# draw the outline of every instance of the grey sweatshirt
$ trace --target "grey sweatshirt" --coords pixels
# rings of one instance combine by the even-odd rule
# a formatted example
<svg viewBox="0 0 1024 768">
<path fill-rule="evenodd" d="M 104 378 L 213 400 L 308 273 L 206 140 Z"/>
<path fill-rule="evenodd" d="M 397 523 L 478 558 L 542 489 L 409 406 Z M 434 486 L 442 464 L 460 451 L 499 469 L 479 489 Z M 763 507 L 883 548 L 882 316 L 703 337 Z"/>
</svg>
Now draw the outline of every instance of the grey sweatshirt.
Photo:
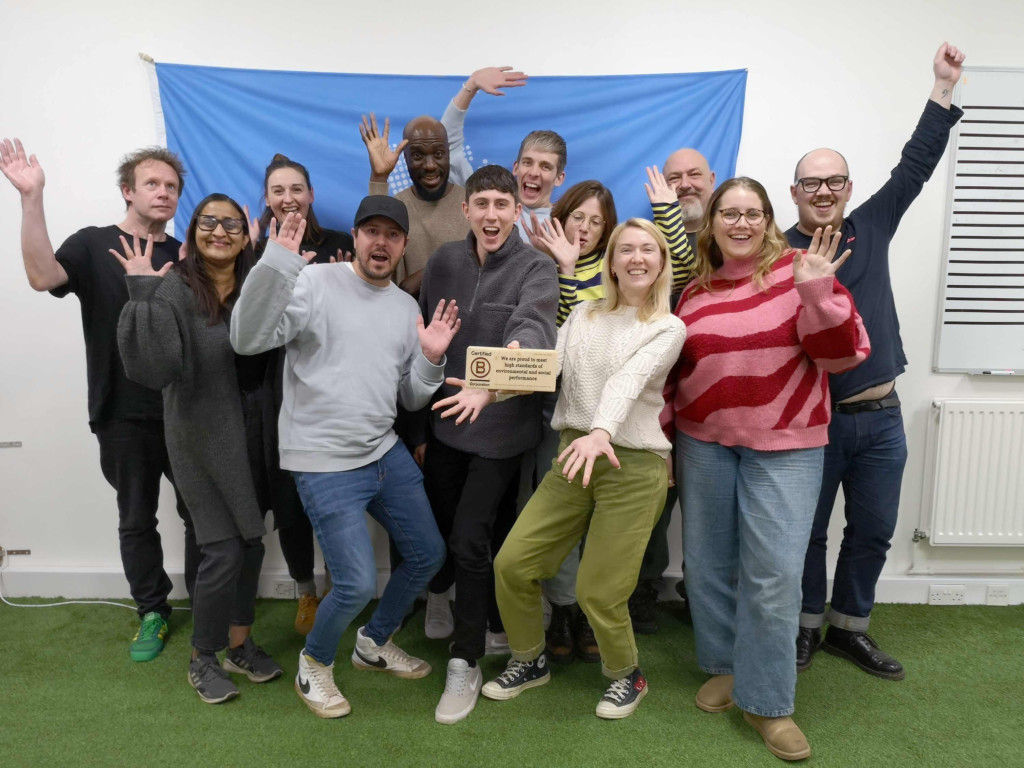
<svg viewBox="0 0 1024 768">
<path fill-rule="evenodd" d="M 351 470 L 377 461 L 398 441 L 393 428 L 398 400 L 408 411 L 422 408 L 443 381 L 445 360 L 435 366 L 422 355 L 416 328 L 417 302 L 393 284 L 379 288 L 358 277 L 349 264 L 312 264 L 272 241 L 247 278 L 233 311 L 230 341 L 239 354 L 254 354 L 283 345 L 286 349 L 282 406 L 279 424 L 281 467 L 292 471 L 327 472 Z"/>
</svg>

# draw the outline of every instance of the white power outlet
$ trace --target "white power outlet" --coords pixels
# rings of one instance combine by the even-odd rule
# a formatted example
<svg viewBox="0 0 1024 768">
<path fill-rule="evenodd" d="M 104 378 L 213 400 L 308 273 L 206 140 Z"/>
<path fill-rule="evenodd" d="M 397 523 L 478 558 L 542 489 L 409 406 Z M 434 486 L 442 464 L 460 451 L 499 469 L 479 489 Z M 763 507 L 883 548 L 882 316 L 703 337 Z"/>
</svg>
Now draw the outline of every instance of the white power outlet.
<svg viewBox="0 0 1024 768">
<path fill-rule="evenodd" d="M 929 593 L 929 605 L 964 605 L 966 598 L 966 589 L 965 585 L 931 585 Z"/>
<path fill-rule="evenodd" d="M 1009 584 L 988 584 L 987 591 L 986 604 L 994 606 L 1009 606 Z"/>
<path fill-rule="evenodd" d="M 294 581 L 288 580 L 278 580 L 273 582 L 272 587 L 272 594 L 275 599 L 295 599 L 295 585 Z"/>
</svg>

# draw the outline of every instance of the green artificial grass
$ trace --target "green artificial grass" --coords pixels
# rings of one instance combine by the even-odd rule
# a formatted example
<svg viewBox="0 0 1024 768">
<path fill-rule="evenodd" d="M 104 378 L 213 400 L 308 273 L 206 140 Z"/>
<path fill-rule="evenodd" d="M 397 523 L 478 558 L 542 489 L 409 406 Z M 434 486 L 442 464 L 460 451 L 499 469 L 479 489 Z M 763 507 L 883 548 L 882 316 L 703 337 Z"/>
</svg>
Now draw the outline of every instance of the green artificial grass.
<svg viewBox="0 0 1024 768">
<path fill-rule="evenodd" d="M 610 722 L 598 719 L 593 711 L 607 684 L 597 665 L 555 666 L 551 683 L 505 703 L 480 699 L 469 719 L 450 727 L 434 723 L 433 712 L 444 685 L 447 642 L 424 638 L 421 607 L 396 638 L 403 649 L 434 664 L 432 675 L 414 682 L 353 669 L 349 661 L 356 624 L 347 632 L 339 649 L 335 678 L 354 709 L 340 720 L 318 720 L 298 699 L 292 686 L 302 639 L 292 629 L 295 601 L 260 601 L 254 638 L 286 668 L 285 678 L 259 686 L 237 677 L 242 696 L 217 707 L 202 703 L 186 681 L 191 619 L 187 611 L 174 612 L 166 651 L 152 663 L 131 663 L 127 646 L 138 624 L 133 612 L 103 605 L 21 609 L 0 605 L 0 766 L 276 766 L 451 766 L 780 766 L 736 710 L 714 716 L 697 710 L 692 698 L 706 676 L 696 668 L 692 629 L 677 603 L 659 603 L 660 632 L 638 638 L 642 666 L 651 691 L 632 718 Z M 805 766 L 1024 766 L 1024 607 L 944 607 L 883 605 L 873 613 L 873 634 L 908 670 L 904 682 L 882 681 L 835 657 L 819 651 L 810 670 L 799 675 L 796 717 L 814 751 Z M 503 670 L 504 658 L 487 656 L 482 663 L 485 680 Z"/>
</svg>

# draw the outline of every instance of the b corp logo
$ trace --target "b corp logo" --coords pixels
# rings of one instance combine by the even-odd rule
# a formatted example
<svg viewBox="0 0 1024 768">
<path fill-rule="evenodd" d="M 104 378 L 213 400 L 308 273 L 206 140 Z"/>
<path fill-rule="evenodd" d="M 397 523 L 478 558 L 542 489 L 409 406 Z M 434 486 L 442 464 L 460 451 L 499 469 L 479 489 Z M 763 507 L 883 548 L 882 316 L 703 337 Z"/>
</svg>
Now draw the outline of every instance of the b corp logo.
<svg viewBox="0 0 1024 768">
<path fill-rule="evenodd" d="M 491 368 L 490 363 L 485 358 L 479 357 L 473 360 L 471 364 L 471 370 L 474 377 L 481 378 L 488 378 Z"/>
</svg>

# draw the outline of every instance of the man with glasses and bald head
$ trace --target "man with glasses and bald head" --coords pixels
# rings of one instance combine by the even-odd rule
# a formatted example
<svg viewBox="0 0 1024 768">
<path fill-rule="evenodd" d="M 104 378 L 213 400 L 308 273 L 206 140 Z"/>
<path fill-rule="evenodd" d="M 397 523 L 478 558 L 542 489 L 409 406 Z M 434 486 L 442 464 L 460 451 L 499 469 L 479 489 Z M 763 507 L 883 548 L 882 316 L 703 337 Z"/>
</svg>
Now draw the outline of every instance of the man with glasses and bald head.
<svg viewBox="0 0 1024 768">
<path fill-rule="evenodd" d="M 941 160 L 952 128 L 964 113 L 951 103 L 953 88 L 960 77 L 964 53 L 944 42 L 933 59 L 934 87 L 917 126 L 890 178 L 874 195 L 843 218 L 854 187 L 846 160 L 834 149 L 816 149 L 804 155 L 797 164 L 791 196 L 798 209 L 798 223 L 784 234 L 794 248 L 808 248 L 816 229 L 831 226 L 842 233 L 840 250 L 850 249 L 852 253 L 835 276 L 852 293 L 871 340 L 871 356 L 854 370 L 829 376 L 833 412 L 825 454 L 823 480 L 803 573 L 803 601 L 797 643 L 797 669 L 808 669 L 819 644 L 830 653 L 849 660 L 868 673 L 890 680 L 904 679 L 902 664 L 881 649 L 867 633 L 876 587 L 896 524 L 902 478 L 907 456 L 906 440 L 895 380 L 906 368 L 889 271 L 889 246 L 900 221 Z M 840 483 L 844 489 L 846 526 L 836 569 L 830 609 L 826 615 L 826 551 L 829 520 Z M 827 619 L 829 627 L 822 643 L 821 628 Z"/>
</svg>

